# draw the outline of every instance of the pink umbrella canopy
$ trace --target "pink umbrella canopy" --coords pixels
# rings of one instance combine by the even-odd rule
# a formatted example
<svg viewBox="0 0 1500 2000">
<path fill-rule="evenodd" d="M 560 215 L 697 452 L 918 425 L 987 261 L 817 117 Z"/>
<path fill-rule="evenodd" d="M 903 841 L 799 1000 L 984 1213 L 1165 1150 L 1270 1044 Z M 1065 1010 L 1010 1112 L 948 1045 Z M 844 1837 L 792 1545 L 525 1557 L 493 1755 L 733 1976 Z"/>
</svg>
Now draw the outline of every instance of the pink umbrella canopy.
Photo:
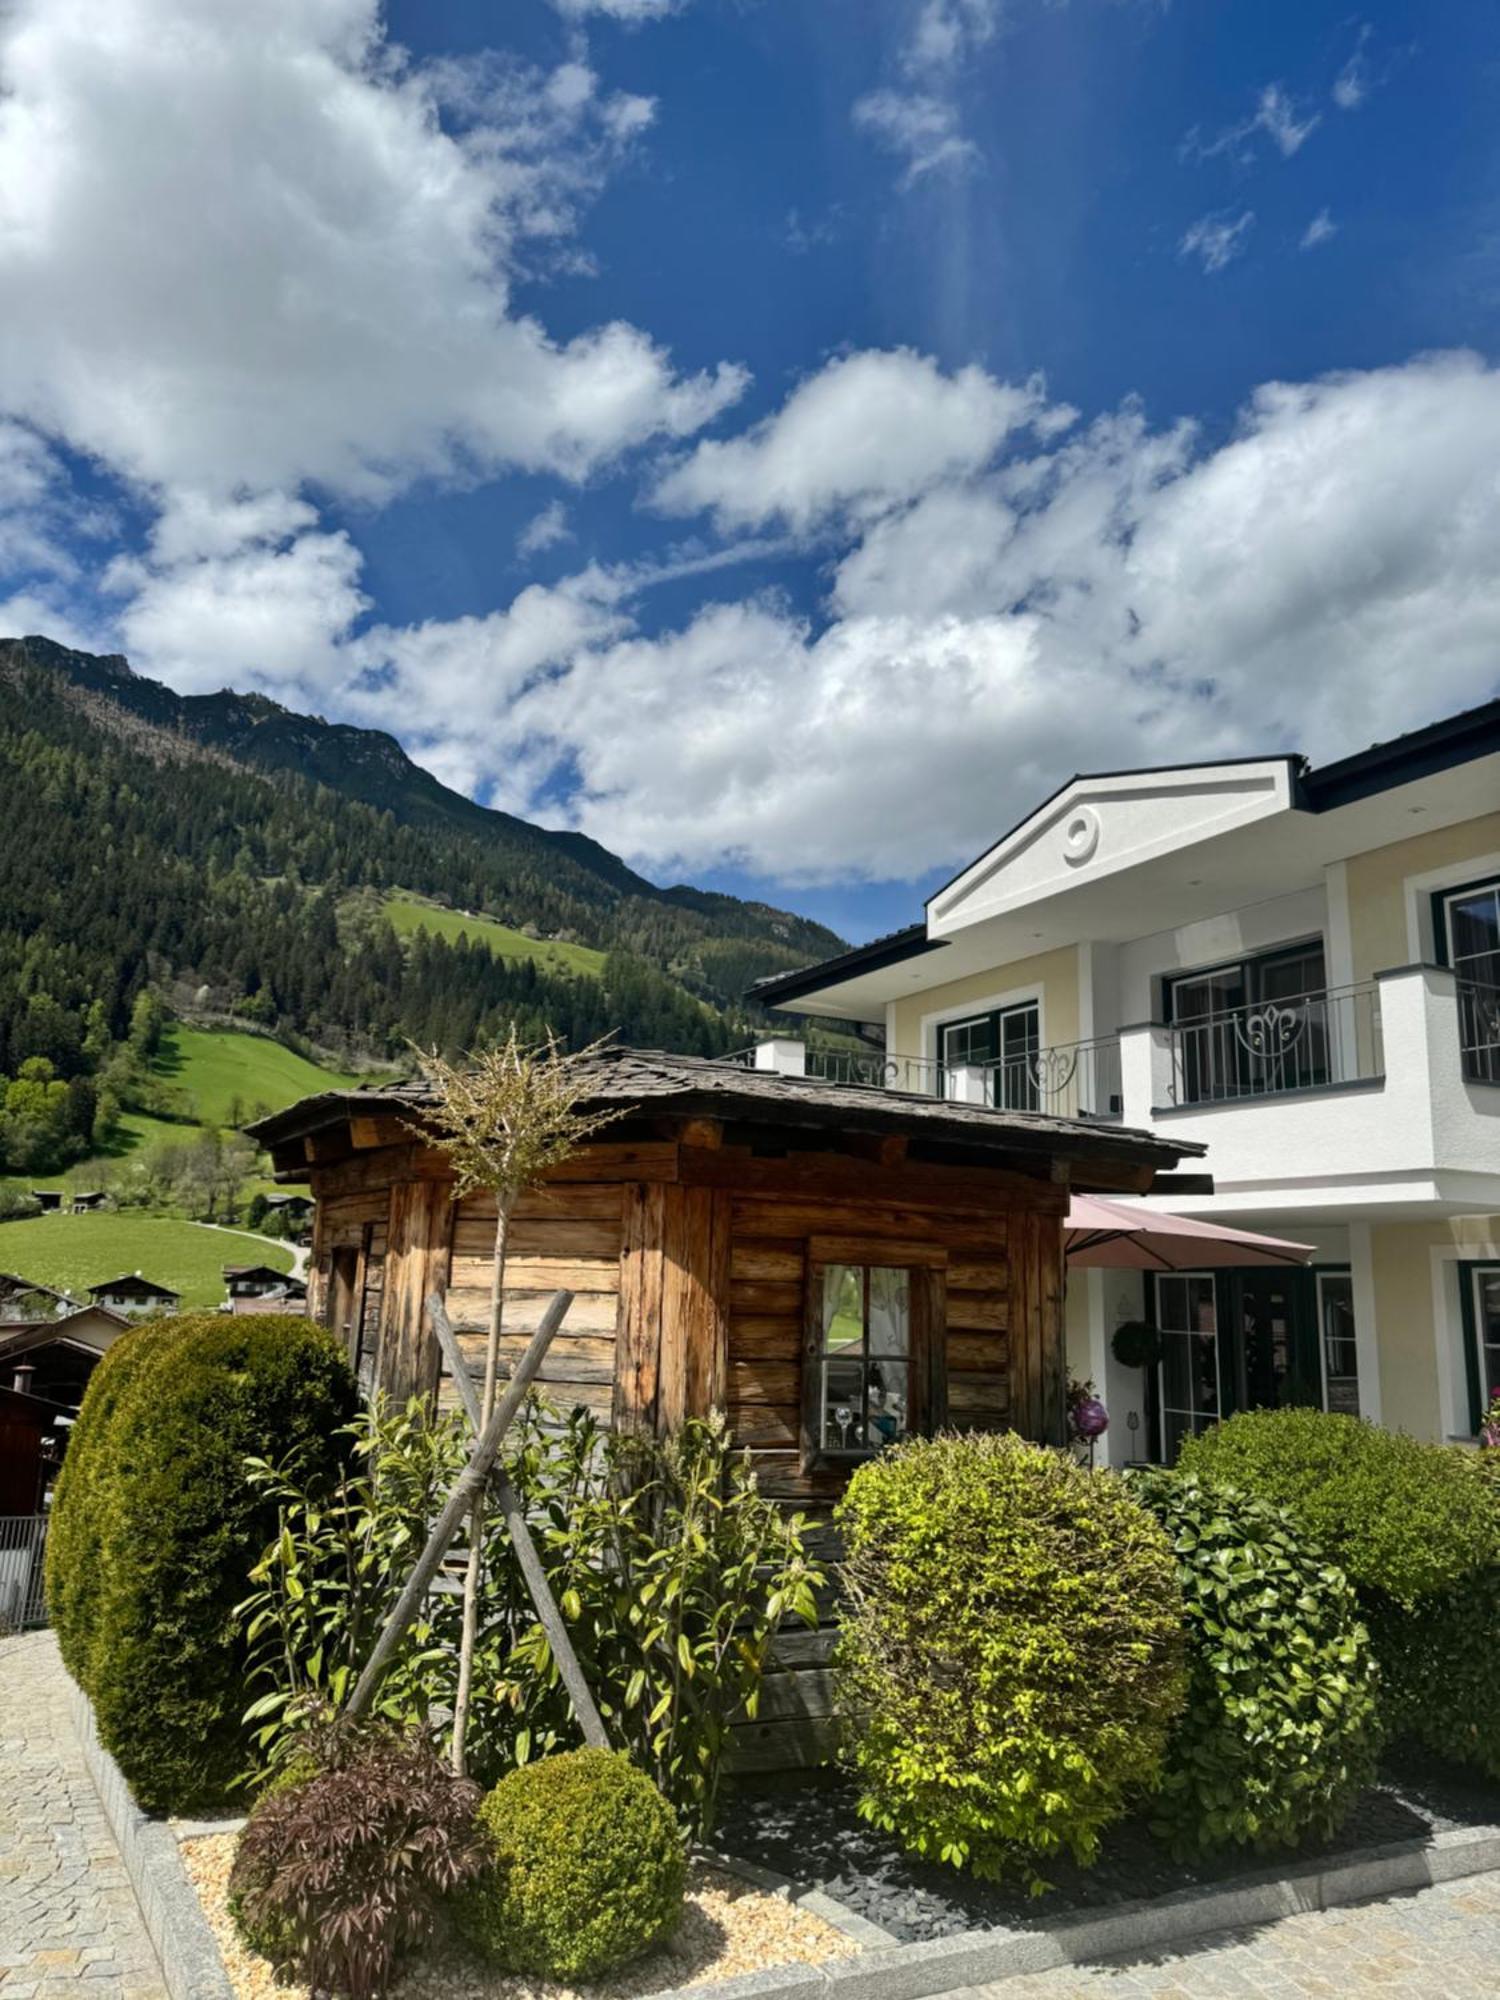
<svg viewBox="0 0 1500 2000">
<path fill-rule="evenodd" d="M 1070 1268 L 1122 1268 L 1169 1271 L 1272 1265 L 1306 1265 L 1314 1254 L 1314 1247 L 1247 1231 L 1092 1196 L 1074 1194 L 1065 1225 L 1066 1261 Z"/>
</svg>

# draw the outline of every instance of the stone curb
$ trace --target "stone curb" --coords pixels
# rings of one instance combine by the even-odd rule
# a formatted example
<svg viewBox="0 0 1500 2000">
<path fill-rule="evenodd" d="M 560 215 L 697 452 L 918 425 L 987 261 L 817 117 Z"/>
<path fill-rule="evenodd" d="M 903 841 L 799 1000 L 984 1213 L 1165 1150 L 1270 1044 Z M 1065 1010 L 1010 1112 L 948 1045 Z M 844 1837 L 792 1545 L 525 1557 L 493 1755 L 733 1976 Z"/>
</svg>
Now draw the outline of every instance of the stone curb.
<svg viewBox="0 0 1500 2000">
<path fill-rule="evenodd" d="M 723 1872 L 729 1873 L 763 1891 L 783 1895 L 798 1907 L 812 1913 L 860 1944 L 862 1949 L 886 1949 L 899 1946 L 899 1940 L 894 1934 L 836 1900 L 819 1887 L 808 1887 L 761 1865 L 747 1862 L 708 1847 L 697 1849 L 698 1858 Z"/>
<path fill-rule="evenodd" d="M 1285 1870 L 1268 1869 L 1231 1884 L 1194 1888 L 1067 1919 L 1039 1930 L 980 1929 L 939 1940 L 866 1951 L 824 1967 L 796 1966 L 747 1975 L 713 1986 L 711 2000 L 931 2000 L 931 1996 L 1063 1966 L 1119 1957 L 1147 1957 L 1207 1933 L 1264 1925 L 1285 1917 L 1419 1889 L 1500 1868 L 1500 1827 L 1441 1832 L 1430 1840 L 1395 1843 Z M 701 1987 L 653 1996 L 653 2000 L 704 2000 Z"/>
<path fill-rule="evenodd" d="M 99 1740 L 91 1703 L 69 1676 L 69 1705 L 86 1766 L 118 1848 L 172 2000 L 236 2000 L 216 1943 L 182 1863 L 176 1835 L 168 1824 L 148 1818 L 135 1803 L 118 1765 Z"/>
</svg>

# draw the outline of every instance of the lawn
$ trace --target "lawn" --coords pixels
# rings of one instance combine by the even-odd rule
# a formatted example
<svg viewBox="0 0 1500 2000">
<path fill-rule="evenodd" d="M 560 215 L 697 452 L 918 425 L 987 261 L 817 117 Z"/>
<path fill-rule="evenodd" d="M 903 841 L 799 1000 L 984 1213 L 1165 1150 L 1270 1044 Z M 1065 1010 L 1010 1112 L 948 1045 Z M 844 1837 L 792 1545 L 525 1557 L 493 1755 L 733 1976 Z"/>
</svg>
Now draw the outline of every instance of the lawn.
<svg viewBox="0 0 1500 2000">
<path fill-rule="evenodd" d="M 264 1263 L 286 1270 L 292 1269 L 293 1253 L 278 1241 L 215 1230 L 193 1222 L 129 1211 L 77 1215 L 57 1214 L 0 1224 L 0 1269 L 19 1273 L 35 1281 L 84 1294 L 89 1286 L 137 1269 L 148 1278 L 182 1292 L 184 1306 L 214 1306 L 225 1298 L 222 1268 L 226 1263 Z"/>
<path fill-rule="evenodd" d="M 321 1067 L 268 1038 L 235 1031 L 197 1029 L 173 1025 L 167 1031 L 154 1066 L 158 1075 L 187 1092 L 200 1124 L 226 1126 L 258 1114 L 283 1109 L 306 1095 L 359 1084 L 361 1078 Z"/>
<path fill-rule="evenodd" d="M 605 953 L 585 946 L 546 939 L 535 939 L 490 918 L 465 914 L 414 897 L 397 894 L 387 898 L 383 909 L 395 929 L 403 938 L 423 929 L 451 941 L 465 934 L 471 942 L 482 942 L 497 956 L 507 959 L 533 959 L 548 970 L 569 972 L 596 978 L 602 976 Z"/>
</svg>

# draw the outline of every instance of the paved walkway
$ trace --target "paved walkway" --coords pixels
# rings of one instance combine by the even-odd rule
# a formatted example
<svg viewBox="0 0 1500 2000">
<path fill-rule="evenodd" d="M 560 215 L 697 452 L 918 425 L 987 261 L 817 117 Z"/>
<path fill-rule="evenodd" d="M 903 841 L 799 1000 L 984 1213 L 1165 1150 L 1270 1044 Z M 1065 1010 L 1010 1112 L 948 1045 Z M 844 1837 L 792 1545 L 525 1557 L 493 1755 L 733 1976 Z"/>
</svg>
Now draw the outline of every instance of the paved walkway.
<svg viewBox="0 0 1500 2000">
<path fill-rule="evenodd" d="M 0 2000 L 168 2000 L 157 1962 L 69 1718 L 66 1683 L 50 1632 L 0 1639 Z"/>
<path fill-rule="evenodd" d="M 1368 1904 L 1289 1917 L 1264 1927 L 1206 1935 L 1191 1950 L 1134 1961 L 1117 1960 L 1023 1976 L 951 1996 L 951 2000 L 1094 2000 L 1340 2000 L 1481 2000 L 1491 2000 L 1500 1990 L 1500 1875 L 1488 1874 Z"/>
</svg>

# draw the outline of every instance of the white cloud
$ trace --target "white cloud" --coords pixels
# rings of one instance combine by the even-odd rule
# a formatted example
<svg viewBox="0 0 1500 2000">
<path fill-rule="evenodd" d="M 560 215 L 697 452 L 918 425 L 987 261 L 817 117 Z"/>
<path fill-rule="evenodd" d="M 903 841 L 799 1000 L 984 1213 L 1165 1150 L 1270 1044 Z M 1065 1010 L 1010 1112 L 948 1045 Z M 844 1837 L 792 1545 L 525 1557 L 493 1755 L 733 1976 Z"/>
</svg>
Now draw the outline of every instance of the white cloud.
<svg viewBox="0 0 1500 2000">
<path fill-rule="evenodd" d="M 554 499 L 543 508 L 526 524 L 516 541 L 516 553 L 523 559 L 534 556 L 563 542 L 573 539 L 566 508 L 561 500 Z"/>
<path fill-rule="evenodd" d="M 489 763 L 516 809 L 551 794 L 560 768 L 580 780 L 566 819 L 650 867 L 700 867 L 733 856 L 783 879 L 907 875 L 973 853 L 1072 769 L 1297 747 L 1328 756 L 1488 696 L 1499 683 L 1500 373 L 1459 354 L 1258 392 L 1229 442 L 1209 450 L 1186 425 L 1157 432 L 1131 407 L 1065 440 L 931 488 L 850 531 L 825 624 L 799 619 L 774 600 L 709 605 L 679 631 L 652 638 L 630 630 L 533 679 L 507 709 Z"/>
<path fill-rule="evenodd" d="M 146 486 L 218 495 L 295 491 L 306 482 L 375 497 L 416 476 L 483 473 L 514 464 L 579 477 L 649 437 L 689 435 L 739 393 L 745 378 L 731 367 L 683 377 L 647 335 L 618 321 L 561 343 L 510 304 L 509 275 L 530 245 L 565 237 L 611 152 L 645 117 L 639 100 L 611 100 L 577 60 L 547 75 L 492 63 L 415 66 L 384 40 L 375 0 L 264 0 L 236 9 L 212 0 L 13 0 L 0 20 L 0 281 L 13 307 L 0 318 L 0 375 L 9 412 Z"/>
<path fill-rule="evenodd" d="M 1255 110 L 1246 118 L 1223 129 L 1211 139 L 1205 141 L 1196 127 L 1186 135 L 1178 152 L 1183 159 L 1205 160 L 1227 154 L 1245 163 L 1253 157 L 1256 138 L 1267 137 L 1285 159 L 1294 156 L 1320 122 L 1320 114 L 1310 110 L 1301 115 L 1283 84 L 1275 81 L 1263 87 L 1257 97 Z"/>
<path fill-rule="evenodd" d="M 832 362 L 797 387 L 781 410 L 735 440 L 706 440 L 659 481 L 655 504 L 673 513 L 712 509 L 722 526 L 757 524 L 778 518 L 795 529 L 807 529 L 837 510 L 869 511 L 921 492 L 937 480 L 984 464 L 1007 435 L 1022 425 L 1067 423 L 1072 412 L 1047 406 L 1042 383 L 1001 384 L 973 365 L 946 375 L 934 361 L 908 350 L 858 353 Z"/>
<path fill-rule="evenodd" d="M 1334 102 L 1339 109 L 1349 111 L 1359 108 L 1369 94 L 1372 84 L 1368 54 L 1368 46 L 1372 32 L 1370 25 L 1366 23 L 1360 26 L 1354 48 L 1335 80 L 1331 93 Z"/>
<path fill-rule="evenodd" d="M 854 122 L 886 148 L 904 159 L 905 168 L 900 185 L 907 189 L 928 174 L 974 165 L 979 157 L 977 146 L 962 133 L 957 105 L 948 97 L 931 93 L 882 89 L 859 98 L 853 109 Z"/>
<path fill-rule="evenodd" d="M 1299 248 L 1306 250 L 1321 246 L 1337 234 L 1338 226 L 1332 218 L 1329 211 L 1325 206 L 1310 220 L 1300 240 Z"/>
<path fill-rule="evenodd" d="M 1248 234 L 1255 221 L 1254 212 L 1247 210 L 1233 218 L 1226 212 L 1211 213 L 1200 218 L 1191 225 L 1180 240 L 1179 255 L 1183 257 L 1195 256 L 1199 258 L 1205 273 L 1220 272 L 1244 250 Z"/>
<path fill-rule="evenodd" d="M 910 22 L 897 64 L 903 81 L 866 93 L 853 104 L 854 123 L 906 164 L 898 186 L 906 190 L 933 174 L 968 171 L 981 161 L 980 149 L 964 133 L 957 92 L 962 59 L 994 37 L 1002 20 L 1001 0 L 907 0 Z"/>
<path fill-rule="evenodd" d="M 571 18 L 582 19 L 591 14 L 603 15 L 627 24 L 639 24 L 664 17 L 687 4 L 687 0 L 552 0 L 558 11 Z"/>
</svg>

